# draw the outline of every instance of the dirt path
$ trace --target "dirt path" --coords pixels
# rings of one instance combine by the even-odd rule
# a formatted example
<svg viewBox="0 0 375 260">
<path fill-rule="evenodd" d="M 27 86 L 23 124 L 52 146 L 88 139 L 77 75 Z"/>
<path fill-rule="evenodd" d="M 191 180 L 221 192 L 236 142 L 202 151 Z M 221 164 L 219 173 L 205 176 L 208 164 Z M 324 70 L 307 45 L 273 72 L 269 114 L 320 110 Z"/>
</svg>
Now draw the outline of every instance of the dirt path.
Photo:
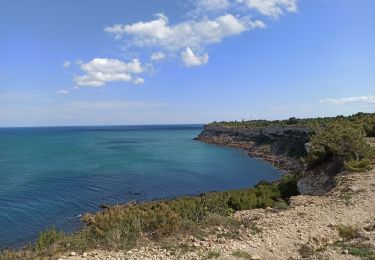
<svg viewBox="0 0 375 260">
<path fill-rule="evenodd" d="M 215 233 L 208 237 L 199 239 L 191 238 L 184 242 L 187 246 L 173 251 L 160 248 L 154 245 L 134 249 L 128 252 L 121 252 L 95 251 L 73 256 L 61 256 L 62 259 L 304 259 L 360 259 L 360 257 L 351 255 L 351 250 L 346 249 L 350 245 L 375 246 L 375 170 L 367 172 L 341 175 L 337 177 L 338 186 L 325 196 L 318 197 L 308 196 L 291 197 L 291 206 L 286 210 L 261 209 L 237 212 L 234 217 L 252 224 L 247 227 L 242 226 L 235 234 L 228 234 L 226 227 L 218 227 Z M 347 236 L 357 237 L 351 239 L 339 234 L 337 225 L 344 225 L 343 230 L 349 230 Z"/>
</svg>

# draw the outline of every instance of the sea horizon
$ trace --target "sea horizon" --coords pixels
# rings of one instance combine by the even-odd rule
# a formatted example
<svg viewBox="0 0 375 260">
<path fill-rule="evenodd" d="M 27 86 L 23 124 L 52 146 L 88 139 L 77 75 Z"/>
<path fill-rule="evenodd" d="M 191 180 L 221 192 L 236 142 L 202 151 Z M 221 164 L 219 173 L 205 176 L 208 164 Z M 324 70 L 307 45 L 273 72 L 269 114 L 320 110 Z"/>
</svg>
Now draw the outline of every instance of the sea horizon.
<svg viewBox="0 0 375 260">
<path fill-rule="evenodd" d="M 203 126 L 207 124 L 208 123 L 169 123 L 171 124 L 165 123 L 156 124 L 149 123 L 151 124 L 97 124 L 77 125 L 46 125 L 26 126 L 0 126 L 0 129 L 5 128 L 48 128 L 48 127 L 52 128 L 56 128 L 60 127 L 64 128 L 73 127 L 120 127 L 124 127 L 131 126 L 129 127 L 144 126 L 194 126 Z"/>
</svg>

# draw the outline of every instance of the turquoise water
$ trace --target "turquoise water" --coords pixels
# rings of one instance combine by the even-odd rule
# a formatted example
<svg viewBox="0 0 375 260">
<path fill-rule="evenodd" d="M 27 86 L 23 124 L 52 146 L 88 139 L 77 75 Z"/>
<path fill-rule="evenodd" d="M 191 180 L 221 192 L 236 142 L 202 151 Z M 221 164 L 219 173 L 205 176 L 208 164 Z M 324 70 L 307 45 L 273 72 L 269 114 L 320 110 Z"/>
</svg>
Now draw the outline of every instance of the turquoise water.
<svg viewBox="0 0 375 260">
<path fill-rule="evenodd" d="M 204 192 L 225 190 L 252 186 L 261 180 L 274 180 L 280 178 L 280 173 L 268 164 L 258 160 L 249 158 L 243 151 L 206 144 L 193 140 L 202 130 L 202 125 L 184 125 L 182 126 L 127 126 L 105 127 L 67 127 L 45 128 L 0 128 L 0 248 L 21 246 L 35 239 L 40 231 L 53 225 L 68 232 L 80 227 L 79 216 L 85 212 L 96 212 L 101 204 L 123 203 L 132 200 L 142 201 L 163 198 L 171 198 L 182 195 L 194 195 Z"/>
</svg>

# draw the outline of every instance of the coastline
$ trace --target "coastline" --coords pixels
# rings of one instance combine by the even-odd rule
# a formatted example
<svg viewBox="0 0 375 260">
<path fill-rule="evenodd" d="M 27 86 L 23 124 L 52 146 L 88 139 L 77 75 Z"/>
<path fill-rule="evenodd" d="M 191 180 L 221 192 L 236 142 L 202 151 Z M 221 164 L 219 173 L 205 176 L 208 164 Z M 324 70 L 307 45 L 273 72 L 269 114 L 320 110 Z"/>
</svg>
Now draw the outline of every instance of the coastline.
<svg viewBox="0 0 375 260">
<path fill-rule="evenodd" d="M 271 144 L 267 143 L 259 144 L 257 142 L 257 138 L 260 134 L 255 134 L 249 138 L 248 136 L 242 137 L 237 133 L 242 129 L 231 128 L 225 129 L 221 128 L 219 132 L 217 127 L 213 127 L 205 124 L 203 132 L 194 139 L 209 144 L 235 148 L 243 150 L 251 157 L 258 158 L 270 164 L 282 172 L 283 175 L 287 175 L 301 173 L 304 167 L 300 160 L 295 157 L 287 156 L 285 152 L 279 153 L 273 149 Z"/>
<path fill-rule="evenodd" d="M 208 137 L 202 136 L 196 138 L 196 140 L 209 144 L 221 146 L 234 148 L 238 149 L 243 150 L 247 153 L 247 155 L 253 158 L 259 159 L 269 163 L 277 169 L 281 171 L 283 175 L 287 175 L 299 172 L 304 168 L 297 159 L 281 155 L 272 154 L 268 146 L 258 146 L 251 143 L 234 141 L 231 137 Z"/>
<path fill-rule="evenodd" d="M 197 193 L 186 195 L 178 195 L 167 198 L 171 200 L 174 199 L 178 199 L 184 197 L 197 197 L 201 194 L 208 193 L 214 191 L 224 192 L 251 188 L 264 178 L 260 178 L 255 182 L 244 186 L 227 188 L 222 190 L 218 189 L 209 189 L 201 191 Z M 115 203 L 95 204 L 90 204 L 98 207 L 98 210 L 86 211 L 81 211 L 83 216 L 87 212 L 91 212 L 94 214 L 101 212 L 106 206 L 110 207 L 114 207 L 123 204 L 127 204 L 124 202 Z M 14 245 L 5 246 L 0 249 L 13 248 L 16 250 L 26 248 L 28 243 L 33 243 L 37 240 L 37 236 L 33 237 L 28 240 L 26 239 L 18 244 Z M 84 222 L 83 222 L 77 218 L 77 222 L 79 221 L 80 225 L 75 225 L 78 226 L 80 227 L 67 231 L 66 235 L 67 234 L 72 234 L 78 232 L 84 228 Z M 160 200 L 164 200 L 160 197 L 154 197 L 148 200 L 137 200 L 139 203 Z M 193 135 L 189 136 L 189 140 L 194 143 L 193 139 L 197 137 L 198 132 L 195 132 Z M 42 229 L 37 229 L 40 231 L 44 231 L 48 228 L 53 226 L 56 222 L 52 222 L 49 226 L 45 227 Z M 281 177 L 279 173 L 275 179 L 269 179 L 271 183 L 271 181 L 279 181 Z M 240 156 L 242 157 L 244 161 L 248 161 L 245 154 Z M 246 173 L 250 169 L 251 165 L 247 167 Z M 203 130 L 200 126 L 199 133 Z M 62 230 L 65 227 L 57 227 Z M 275 171 L 270 167 L 268 166 L 272 171 Z M 212 150 L 212 147 L 207 147 Z M 223 161 L 227 164 L 226 160 Z M 204 143 L 202 146 L 206 146 Z M 236 150 L 235 152 L 236 156 L 237 154 Z M 259 172 L 262 174 L 262 171 Z"/>
<path fill-rule="evenodd" d="M 302 164 L 287 164 L 293 157 L 288 155 L 306 152 L 305 147 L 308 132 L 304 129 L 287 127 L 252 129 L 206 127 L 195 140 L 210 144 L 230 147 L 245 150 L 249 156 L 256 157 L 270 163 L 284 172 L 284 177 L 278 182 L 269 183 L 261 182 L 253 188 L 203 194 L 193 197 L 179 197 L 173 200 L 166 200 L 110 206 L 101 211 L 83 216 L 82 221 L 87 225 L 75 234 L 66 235 L 54 229 L 45 231 L 34 246 L 17 252 L 8 252 L 12 259 L 29 259 L 24 255 L 51 256 L 61 259 L 100 259 L 104 258 L 147 259 L 230 259 L 237 259 L 240 255 L 250 259 L 299 259 L 303 258 L 314 259 L 328 258 L 338 259 L 344 255 L 355 256 L 355 251 L 350 251 L 353 246 L 365 251 L 368 256 L 374 256 L 375 233 L 374 210 L 375 175 L 373 170 L 354 173 L 343 171 L 334 177 L 337 185 L 318 196 L 298 195 L 297 182 L 299 177 L 306 178 L 304 171 L 301 176 L 291 175 Z M 347 229 L 354 234 L 347 238 Z"/>
</svg>

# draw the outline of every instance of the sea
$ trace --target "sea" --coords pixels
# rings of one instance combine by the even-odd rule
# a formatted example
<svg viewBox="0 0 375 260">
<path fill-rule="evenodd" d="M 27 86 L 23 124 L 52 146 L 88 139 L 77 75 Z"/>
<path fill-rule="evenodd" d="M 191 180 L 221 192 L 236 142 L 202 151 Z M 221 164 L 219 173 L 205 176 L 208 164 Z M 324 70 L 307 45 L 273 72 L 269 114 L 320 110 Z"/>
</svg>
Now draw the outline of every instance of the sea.
<svg viewBox="0 0 375 260">
<path fill-rule="evenodd" d="M 0 128 L 0 249 L 22 247 L 34 241 L 40 232 L 53 226 L 66 232 L 72 232 L 82 226 L 80 218 L 85 212 L 97 212 L 103 204 L 109 205 L 129 202 L 133 200 L 142 201 L 174 198 L 180 196 L 190 196 L 212 191 L 221 191 L 251 187 L 262 180 L 272 181 L 281 178 L 281 173 L 269 164 L 257 159 L 251 158 L 242 150 L 206 144 L 193 139 L 203 130 L 203 125 L 154 125 L 152 126 L 113 126 Z"/>
</svg>

